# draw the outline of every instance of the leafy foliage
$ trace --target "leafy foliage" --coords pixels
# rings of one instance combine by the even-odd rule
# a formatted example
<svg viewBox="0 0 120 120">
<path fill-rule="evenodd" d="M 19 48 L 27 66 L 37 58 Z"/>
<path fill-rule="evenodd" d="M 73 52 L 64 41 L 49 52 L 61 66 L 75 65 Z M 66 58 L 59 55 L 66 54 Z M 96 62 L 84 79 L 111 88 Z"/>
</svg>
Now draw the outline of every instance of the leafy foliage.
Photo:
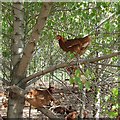
<svg viewBox="0 0 120 120">
<path fill-rule="evenodd" d="M 40 34 L 40 38 L 38 42 L 31 61 L 28 68 L 27 75 L 31 75 L 34 73 L 60 63 L 65 61 L 70 62 L 75 56 L 70 53 L 67 54 L 61 50 L 56 39 L 56 34 L 62 35 L 66 38 L 84 37 L 87 34 L 91 33 L 92 44 L 91 45 L 86 52 L 81 58 L 87 59 L 91 58 L 98 57 L 105 54 L 110 54 L 113 52 L 118 51 L 118 47 L 120 43 L 118 35 L 120 35 L 118 28 L 118 22 L 119 24 L 118 17 L 119 13 L 117 10 L 118 5 L 114 2 L 100 2 L 96 3 L 92 2 L 82 2 L 78 3 L 77 2 L 73 3 L 54 3 L 50 15 L 47 20 L 46 24 L 43 30 Z M 64 81 L 65 78 L 70 78 L 69 80 L 72 85 L 75 81 L 81 90 L 85 88 L 89 91 L 91 90 L 91 86 L 95 86 L 96 90 L 94 93 L 95 96 L 96 93 L 101 93 L 101 97 L 99 97 L 101 103 L 106 103 L 100 108 L 102 109 L 100 113 L 101 115 L 109 117 L 117 117 L 118 102 L 117 104 L 118 93 L 118 89 L 117 91 L 118 84 L 116 84 L 118 71 L 117 67 L 107 66 L 104 64 L 117 65 L 118 57 L 113 57 L 113 58 L 95 63 L 89 64 L 82 66 L 84 70 L 84 75 L 86 79 L 83 84 L 83 80 L 81 72 L 78 68 L 75 72 L 75 76 L 71 78 L 69 76 L 65 71 L 65 69 L 61 69 L 57 70 L 52 73 L 43 76 L 41 80 L 48 81 L 54 81 L 53 75 L 57 76 L 59 79 Z M 10 64 L 12 55 L 11 51 L 11 47 L 13 40 L 13 14 L 12 12 L 13 8 L 12 3 L 2 3 L 2 13 L 3 11 L 2 18 L 2 56 L 5 62 Z M 24 48 L 29 39 L 41 9 L 42 3 L 32 3 L 24 2 L 24 30 L 25 36 L 23 41 Z M 109 19 L 103 24 L 96 29 L 97 26 L 113 13 L 117 13 L 113 17 Z M 10 73 L 6 69 L 1 73 L 3 73 L 2 77 L 8 78 L 10 77 Z M 109 105 L 109 110 L 107 109 Z"/>
</svg>

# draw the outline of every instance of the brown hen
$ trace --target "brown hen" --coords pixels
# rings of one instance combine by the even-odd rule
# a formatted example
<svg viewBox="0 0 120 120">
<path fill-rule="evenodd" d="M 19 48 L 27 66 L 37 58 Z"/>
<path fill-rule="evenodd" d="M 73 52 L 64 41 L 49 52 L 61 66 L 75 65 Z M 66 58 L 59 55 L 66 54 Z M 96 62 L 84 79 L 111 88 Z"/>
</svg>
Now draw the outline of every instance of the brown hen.
<svg viewBox="0 0 120 120">
<path fill-rule="evenodd" d="M 67 40 L 62 37 L 63 36 L 57 35 L 57 40 L 59 41 L 59 45 L 62 50 L 67 52 L 71 52 L 76 54 L 80 54 L 80 55 L 84 54 L 84 53 L 89 45 L 90 45 L 91 40 L 89 36 L 87 36 L 83 38 L 79 38 L 71 39 Z"/>
</svg>

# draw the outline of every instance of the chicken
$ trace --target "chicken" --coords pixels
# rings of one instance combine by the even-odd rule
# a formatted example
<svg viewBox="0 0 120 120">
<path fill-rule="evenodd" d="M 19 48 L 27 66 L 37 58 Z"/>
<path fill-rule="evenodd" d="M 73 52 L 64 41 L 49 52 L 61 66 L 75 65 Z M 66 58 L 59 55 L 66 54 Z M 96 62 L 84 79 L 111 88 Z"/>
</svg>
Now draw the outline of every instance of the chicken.
<svg viewBox="0 0 120 120">
<path fill-rule="evenodd" d="M 65 120 L 76 120 L 78 116 L 78 112 L 74 111 L 70 113 L 65 117 Z"/>
<path fill-rule="evenodd" d="M 34 89 L 36 90 L 32 90 L 28 93 L 28 97 L 26 99 L 31 105 L 37 108 L 42 107 L 45 105 L 50 105 L 48 104 L 52 101 L 56 101 L 55 100 L 52 95 L 53 93 L 53 89 L 55 88 L 52 87 L 50 87 L 46 90 L 40 90 Z"/>
<path fill-rule="evenodd" d="M 67 108 L 59 106 L 59 107 L 54 108 L 54 112 L 57 113 L 61 114 L 65 114 L 66 111 L 68 111 Z"/>
<path fill-rule="evenodd" d="M 67 40 L 62 37 L 63 36 L 57 35 L 57 38 L 56 38 L 59 42 L 59 44 L 60 48 L 64 51 L 73 53 L 81 55 L 84 54 L 84 53 L 89 45 L 90 45 L 91 40 L 89 36 L 87 36 L 83 38 L 79 38 L 71 39 Z"/>
<path fill-rule="evenodd" d="M 64 114 L 68 114 L 77 110 L 72 109 L 72 106 L 69 106 L 69 108 L 59 106 L 59 107 L 54 108 L 54 112 L 57 113 Z"/>
</svg>

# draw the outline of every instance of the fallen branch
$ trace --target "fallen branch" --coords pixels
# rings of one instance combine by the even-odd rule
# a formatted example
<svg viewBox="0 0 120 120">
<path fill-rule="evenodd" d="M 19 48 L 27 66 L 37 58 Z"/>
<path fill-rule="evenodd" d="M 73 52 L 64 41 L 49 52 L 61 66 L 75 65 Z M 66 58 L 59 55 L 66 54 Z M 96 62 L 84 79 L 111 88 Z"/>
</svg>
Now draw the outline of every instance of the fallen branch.
<svg viewBox="0 0 120 120">
<path fill-rule="evenodd" d="M 44 75 L 48 73 L 52 72 L 60 68 L 63 68 L 71 65 L 75 65 L 78 63 L 75 61 L 70 63 L 66 62 L 62 63 L 48 68 L 44 70 L 40 71 L 39 72 L 29 76 L 22 80 L 21 82 L 25 82 L 26 83 L 32 79 L 38 77 L 42 75 Z M 120 55 L 120 52 L 116 52 L 108 55 L 106 55 L 99 57 L 89 59 L 81 60 L 80 63 L 81 64 L 93 63 L 99 61 L 110 58 L 116 56 Z M 19 84 L 21 84 L 20 82 Z"/>
<path fill-rule="evenodd" d="M 48 117 L 49 117 L 50 120 L 64 120 L 64 118 L 62 117 L 58 117 L 55 115 L 49 110 L 46 108 L 42 107 L 37 109 L 39 110 L 45 115 Z"/>
</svg>

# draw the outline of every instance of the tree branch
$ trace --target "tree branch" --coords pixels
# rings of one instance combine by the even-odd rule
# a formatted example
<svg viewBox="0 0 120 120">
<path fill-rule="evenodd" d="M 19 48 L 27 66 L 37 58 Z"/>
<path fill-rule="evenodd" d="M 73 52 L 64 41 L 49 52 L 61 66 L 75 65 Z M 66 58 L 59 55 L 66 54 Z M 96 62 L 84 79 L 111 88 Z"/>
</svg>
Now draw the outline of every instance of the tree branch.
<svg viewBox="0 0 120 120">
<path fill-rule="evenodd" d="M 113 17 L 116 13 L 111 14 L 108 18 L 107 18 L 101 22 L 98 26 L 95 27 L 95 29 L 97 29 L 108 20 Z"/>
<path fill-rule="evenodd" d="M 104 23 L 115 15 L 117 14 L 115 13 L 112 14 L 105 19 L 95 27 L 96 28 L 92 30 L 89 34 L 89 35 L 94 31 L 104 24 Z"/>
<path fill-rule="evenodd" d="M 36 44 L 36 43 L 39 39 L 39 34 L 42 30 L 44 26 L 46 21 L 51 9 L 52 5 L 52 3 L 44 2 L 41 9 L 41 13 L 38 18 L 37 21 L 37 22 L 33 29 L 30 39 L 25 48 L 23 52 L 23 55 L 21 60 L 19 64 L 18 70 L 17 71 L 17 75 L 19 76 L 23 76 L 26 72 L 28 65 L 32 57 L 32 52 L 33 54 Z"/>
<path fill-rule="evenodd" d="M 106 66 L 116 67 L 120 67 L 120 65 L 115 65 L 102 63 L 92 63 L 94 64 Z"/>
<path fill-rule="evenodd" d="M 7 80 L 1 77 L 0 76 L 0 81 L 1 81 L 7 84 L 8 85 L 10 85 L 10 82 Z"/>
<path fill-rule="evenodd" d="M 78 64 L 76 63 L 78 62 L 74 61 L 70 63 L 65 62 L 54 66 L 48 68 L 42 71 L 39 71 L 39 72 L 29 76 L 21 81 L 26 82 L 27 82 L 34 78 L 38 77 L 42 75 L 44 75 L 48 73 L 52 72 L 60 68 L 63 68 L 68 66 Z M 105 55 L 100 57 L 89 59 L 81 60 L 80 63 L 81 64 L 93 63 L 99 61 L 110 58 L 116 56 L 120 55 L 120 52 L 116 52 L 108 55 Z"/>
</svg>

